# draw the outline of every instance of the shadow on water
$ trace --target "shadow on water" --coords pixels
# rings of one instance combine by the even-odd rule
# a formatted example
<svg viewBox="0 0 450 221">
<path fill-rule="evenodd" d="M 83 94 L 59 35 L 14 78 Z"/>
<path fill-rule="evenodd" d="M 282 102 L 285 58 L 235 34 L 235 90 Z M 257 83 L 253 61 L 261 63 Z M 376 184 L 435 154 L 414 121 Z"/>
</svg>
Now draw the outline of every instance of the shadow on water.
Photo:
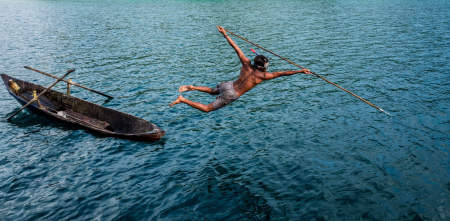
<svg viewBox="0 0 450 221">
<path fill-rule="evenodd" d="M 230 168 L 216 160 L 218 159 L 212 158 L 205 166 L 202 171 L 199 172 L 199 185 L 205 187 L 200 189 L 205 198 L 204 201 L 207 202 L 204 208 L 205 210 L 211 208 L 217 201 L 222 200 L 224 204 L 229 204 L 225 207 L 231 209 L 228 214 L 236 214 L 237 218 L 252 218 L 258 220 L 269 220 L 271 215 L 272 209 L 265 198 L 254 193 L 250 189 L 251 181 L 241 181 L 246 179 L 236 169 Z M 221 212 L 223 204 L 221 205 L 217 212 Z"/>
<path fill-rule="evenodd" d="M 220 162 L 215 158 L 211 158 L 199 171 L 184 188 L 185 195 L 174 205 L 172 205 L 162 211 L 160 217 L 169 217 L 173 214 L 186 214 L 186 210 L 192 205 L 196 205 L 197 218 L 209 213 L 208 217 L 202 217 L 207 219 L 220 220 L 224 219 L 231 220 L 249 219 L 256 220 L 270 220 L 272 211 L 273 210 L 264 197 L 254 193 L 250 189 L 251 181 L 247 180 L 243 182 L 245 176 L 239 172 L 236 168 L 230 168 Z"/>
<path fill-rule="evenodd" d="M 115 98 L 107 98 L 101 105 L 103 106 L 107 104 Z"/>
<path fill-rule="evenodd" d="M 133 141 L 135 142 L 150 143 L 155 145 L 159 145 L 162 147 L 154 149 L 153 151 L 157 151 L 158 150 L 163 149 L 163 148 L 166 143 L 168 139 L 165 137 L 162 138 L 158 140 L 153 142 L 139 141 Z"/>
</svg>

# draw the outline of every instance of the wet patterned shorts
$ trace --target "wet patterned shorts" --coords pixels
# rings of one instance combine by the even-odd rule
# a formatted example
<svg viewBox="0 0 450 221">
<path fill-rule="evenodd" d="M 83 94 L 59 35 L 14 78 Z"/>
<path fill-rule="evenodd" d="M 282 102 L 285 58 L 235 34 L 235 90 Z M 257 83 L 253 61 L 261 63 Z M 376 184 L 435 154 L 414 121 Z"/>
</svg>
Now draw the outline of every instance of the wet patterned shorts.
<svg viewBox="0 0 450 221">
<path fill-rule="evenodd" d="M 214 110 L 218 109 L 225 106 L 226 105 L 231 103 L 237 99 L 238 97 L 236 92 L 234 89 L 233 85 L 233 81 L 228 81 L 230 82 L 223 82 L 218 85 L 217 86 L 217 90 L 219 91 L 219 95 L 217 96 L 215 101 L 213 102 L 213 106 Z"/>
</svg>

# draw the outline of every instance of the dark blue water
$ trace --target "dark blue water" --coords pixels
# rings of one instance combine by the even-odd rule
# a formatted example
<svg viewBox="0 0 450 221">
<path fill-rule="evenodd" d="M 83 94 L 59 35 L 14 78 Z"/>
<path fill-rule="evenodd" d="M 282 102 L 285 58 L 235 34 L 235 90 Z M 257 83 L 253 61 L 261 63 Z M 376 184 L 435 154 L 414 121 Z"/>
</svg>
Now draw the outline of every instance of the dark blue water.
<svg viewBox="0 0 450 221">
<path fill-rule="evenodd" d="M 69 67 L 77 70 L 70 76 L 74 81 L 113 95 L 115 99 L 105 103 L 105 98 L 73 87 L 72 95 L 155 122 L 168 132 L 164 139 L 155 144 L 100 137 L 79 129 L 69 127 L 27 112 L 20 113 L 12 122 L 0 119 L 0 220 L 295 220 L 450 220 L 450 214 L 450 12 L 450 0 L 417 1 L 413 0 L 333 1 L 197 1 L 191 0 L 147 1 L 141 0 L 93 1 L 20 1 L 6 0 L 0 2 L 0 72 L 46 86 L 55 81 L 21 67 L 27 65 L 61 76 Z M 206 114 L 181 104 L 169 109 L 168 104 L 177 97 L 178 86 L 186 83 L 213 87 L 219 82 L 235 79 L 239 71 L 239 62 L 233 50 L 216 30 L 215 25 L 221 25 L 318 73 L 378 105 L 393 115 L 387 116 L 314 76 L 300 75 L 276 79 L 259 85 L 232 104 L 220 110 Z M 5 116 L 19 109 L 19 104 L 0 86 L 0 115 Z M 281 60 L 258 50 L 270 58 L 272 71 L 296 68 Z M 187 98 L 206 103 L 215 98 L 198 92 L 187 92 Z M 247 43 L 234 38 L 248 57 L 253 56 Z M 65 85 L 56 85 L 57 90 L 64 91 Z"/>
</svg>

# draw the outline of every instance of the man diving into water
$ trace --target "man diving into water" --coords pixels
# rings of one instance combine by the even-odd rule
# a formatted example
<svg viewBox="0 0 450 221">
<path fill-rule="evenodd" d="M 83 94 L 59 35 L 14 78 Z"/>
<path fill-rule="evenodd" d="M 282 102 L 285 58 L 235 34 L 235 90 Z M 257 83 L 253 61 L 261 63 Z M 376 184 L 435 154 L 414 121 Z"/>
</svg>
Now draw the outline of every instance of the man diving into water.
<svg viewBox="0 0 450 221">
<path fill-rule="evenodd" d="M 236 52 L 242 64 L 240 74 L 238 79 L 234 81 L 224 82 L 220 83 L 216 88 L 211 88 L 202 86 L 184 85 L 179 87 L 179 92 L 182 92 L 196 90 L 214 95 L 218 95 L 215 101 L 207 105 L 189 100 L 180 95 L 177 99 L 170 104 L 170 106 L 181 103 L 185 103 L 195 108 L 205 112 L 208 112 L 216 110 L 234 101 L 261 82 L 282 76 L 286 76 L 300 73 L 311 74 L 311 73 L 308 69 L 304 69 L 295 71 L 273 72 L 271 73 L 267 72 L 269 61 L 265 56 L 259 55 L 256 56 L 253 63 L 247 58 L 241 50 L 227 34 L 225 30 L 221 26 L 217 26 L 218 31 L 223 34 L 223 35 Z"/>
</svg>

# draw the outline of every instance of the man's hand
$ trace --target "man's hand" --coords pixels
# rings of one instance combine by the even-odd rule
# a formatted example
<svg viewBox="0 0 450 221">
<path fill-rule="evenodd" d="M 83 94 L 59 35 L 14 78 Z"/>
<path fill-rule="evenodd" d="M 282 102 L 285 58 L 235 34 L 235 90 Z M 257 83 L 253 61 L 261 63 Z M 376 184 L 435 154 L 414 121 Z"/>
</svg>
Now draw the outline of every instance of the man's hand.
<svg viewBox="0 0 450 221">
<path fill-rule="evenodd" d="M 311 74 L 311 71 L 309 69 L 303 68 L 301 71 L 301 73 L 307 74 Z"/>
<path fill-rule="evenodd" d="M 224 28 L 220 26 L 217 26 L 218 31 L 221 33 L 225 36 L 226 36 L 226 32 Z"/>
</svg>

